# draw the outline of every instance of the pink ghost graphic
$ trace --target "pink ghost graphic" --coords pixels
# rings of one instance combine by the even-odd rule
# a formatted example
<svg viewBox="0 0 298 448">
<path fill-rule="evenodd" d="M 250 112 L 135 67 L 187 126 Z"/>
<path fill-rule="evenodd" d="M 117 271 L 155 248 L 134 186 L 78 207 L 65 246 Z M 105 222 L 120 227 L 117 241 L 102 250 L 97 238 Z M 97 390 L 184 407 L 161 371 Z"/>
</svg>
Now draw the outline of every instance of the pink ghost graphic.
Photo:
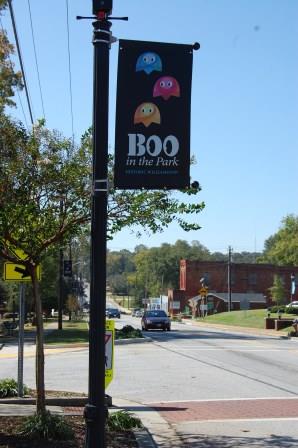
<svg viewBox="0 0 298 448">
<path fill-rule="evenodd" d="M 178 82 L 174 77 L 168 76 L 164 76 L 160 78 L 156 81 L 156 82 L 153 89 L 153 96 L 155 97 L 160 96 L 164 99 L 167 100 L 172 96 L 180 97 L 180 87 Z"/>
</svg>

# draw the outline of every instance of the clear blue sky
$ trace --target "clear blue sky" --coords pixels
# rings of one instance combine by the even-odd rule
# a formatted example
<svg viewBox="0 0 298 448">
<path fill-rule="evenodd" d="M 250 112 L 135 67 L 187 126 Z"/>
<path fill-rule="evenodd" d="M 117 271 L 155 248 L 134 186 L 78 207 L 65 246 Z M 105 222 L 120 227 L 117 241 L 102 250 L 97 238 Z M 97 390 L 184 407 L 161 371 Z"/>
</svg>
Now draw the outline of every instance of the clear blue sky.
<svg viewBox="0 0 298 448">
<path fill-rule="evenodd" d="M 298 0 L 161 0 L 114 0 L 113 16 L 129 15 L 129 22 L 113 22 L 112 32 L 117 38 L 185 43 L 201 42 L 201 49 L 194 54 L 192 101 L 191 149 L 198 162 L 191 169 L 191 177 L 202 185 L 200 200 L 206 202 L 206 208 L 197 218 L 202 227 L 200 231 L 185 233 L 175 225 L 160 235 L 137 239 L 127 231 L 119 234 L 108 247 L 117 250 L 124 248 L 132 249 L 139 243 L 157 247 L 163 242 L 174 243 L 177 239 L 198 240 L 212 251 L 226 251 L 230 244 L 235 251 L 262 251 L 264 240 L 277 231 L 284 216 L 290 213 L 297 214 L 298 120 Z M 66 22 L 66 0 L 30 0 L 47 126 L 58 129 L 68 136 L 72 136 L 71 123 Z M 75 21 L 76 15 L 91 15 L 92 0 L 69 0 L 71 64 L 75 139 L 79 141 L 81 134 L 90 126 L 92 117 L 92 73 L 93 57 L 91 21 Z M 27 0 L 13 0 L 17 25 L 35 118 L 43 116 L 35 65 Z M 114 126 L 117 60 L 118 44 L 114 44 L 111 53 L 110 88 L 110 147 L 114 147 Z M 1 21 L 12 37 L 9 16 L 7 12 Z M 13 113 L 24 119 L 20 108 Z M 21 94 L 25 108 L 25 95 Z"/>
</svg>

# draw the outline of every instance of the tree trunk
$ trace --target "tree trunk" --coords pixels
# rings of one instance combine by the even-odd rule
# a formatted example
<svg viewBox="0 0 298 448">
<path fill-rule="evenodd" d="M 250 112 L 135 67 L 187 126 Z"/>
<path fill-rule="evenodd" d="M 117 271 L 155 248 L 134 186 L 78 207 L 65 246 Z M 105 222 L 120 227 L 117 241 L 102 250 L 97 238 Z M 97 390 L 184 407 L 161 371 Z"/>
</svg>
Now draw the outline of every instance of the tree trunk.
<svg viewBox="0 0 298 448">
<path fill-rule="evenodd" d="M 38 279 L 37 278 L 36 265 L 33 265 L 31 271 L 32 282 L 33 290 L 33 295 L 35 300 L 36 320 L 36 390 L 37 394 L 36 405 L 36 413 L 40 415 L 46 412 L 45 399 L 44 369 L 44 354 L 43 331 L 43 321 L 41 299 L 40 295 Z"/>
</svg>

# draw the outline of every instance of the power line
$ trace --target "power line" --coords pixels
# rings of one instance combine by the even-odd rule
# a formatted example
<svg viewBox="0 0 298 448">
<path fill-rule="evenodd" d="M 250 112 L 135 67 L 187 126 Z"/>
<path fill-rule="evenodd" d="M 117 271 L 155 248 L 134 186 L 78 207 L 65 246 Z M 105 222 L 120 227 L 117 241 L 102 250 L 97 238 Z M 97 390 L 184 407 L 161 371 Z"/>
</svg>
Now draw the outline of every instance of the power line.
<svg viewBox="0 0 298 448">
<path fill-rule="evenodd" d="M 18 54 L 19 59 L 22 73 L 23 79 L 26 95 L 27 102 L 31 121 L 32 126 L 34 123 L 33 116 L 30 99 L 29 91 L 27 85 L 24 67 L 19 42 L 16 26 L 13 9 L 12 2 L 12 0 L 8 0 L 8 3 L 11 17 L 14 35 Z"/>
<path fill-rule="evenodd" d="M 19 101 L 22 111 L 25 124 L 25 125 L 28 131 L 28 125 L 23 105 L 19 91 L 19 90 L 17 87 L 16 90 L 18 97 Z M 8 57 L 10 65 L 12 71 L 14 71 L 14 67 L 11 59 L 9 55 L 8 56 Z M 0 18 L 0 23 L 3 35 L 5 32 L 2 21 L 1 16 Z"/>
<path fill-rule="evenodd" d="M 35 39 L 34 34 L 32 17 L 30 4 L 30 0 L 27 0 L 28 4 L 28 5 L 30 20 L 31 31 L 33 44 L 35 58 L 35 62 L 38 80 L 40 94 L 42 107 L 43 114 L 43 118 L 45 118 L 45 113 L 43 97 L 42 92 L 40 77 L 38 64 L 36 47 L 35 43 Z"/>
<path fill-rule="evenodd" d="M 66 0 L 66 12 L 67 32 L 68 52 L 68 61 L 69 77 L 69 81 L 70 101 L 71 121 L 72 131 L 72 138 L 74 144 L 74 126 L 73 105 L 72 84 L 71 67 L 71 63 L 70 42 L 69 21 L 69 9 L 68 0 Z"/>
</svg>

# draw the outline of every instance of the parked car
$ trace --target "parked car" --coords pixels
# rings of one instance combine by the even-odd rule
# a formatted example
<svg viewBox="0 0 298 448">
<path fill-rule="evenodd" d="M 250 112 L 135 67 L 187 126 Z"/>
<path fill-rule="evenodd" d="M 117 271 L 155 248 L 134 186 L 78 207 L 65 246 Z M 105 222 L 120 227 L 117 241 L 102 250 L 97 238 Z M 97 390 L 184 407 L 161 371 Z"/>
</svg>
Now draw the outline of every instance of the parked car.
<svg viewBox="0 0 298 448">
<path fill-rule="evenodd" d="M 136 317 L 142 317 L 144 313 L 144 311 L 142 310 L 137 310 L 134 315 Z"/>
<path fill-rule="evenodd" d="M 141 308 L 134 308 L 132 311 L 131 315 L 132 317 L 136 317 L 136 313 L 141 310 L 139 309 Z"/>
<path fill-rule="evenodd" d="M 107 308 L 106 311 L 106 317 L 111 318 L 120 318 L 121 316 L 119 309 L 115 308 Z"/>
<path fill-rule="evenodd" d="M 286 304 L 286 308 L 298 308 L 298 301 L 294 301 L 290 302 L 287 306 Z"/>
<path fill-rule="evenodd" d="M 141 321 L 142 330 L 143 330 L 147 331 L 149 328 L 154 329 L 162 329 L 163 331 L 167 330 L 170 331 L 171 329 L 171 322 L 165 311 L 161 310 L 147 310 L 149 311 L 145 311 Z"/>
</svg>

